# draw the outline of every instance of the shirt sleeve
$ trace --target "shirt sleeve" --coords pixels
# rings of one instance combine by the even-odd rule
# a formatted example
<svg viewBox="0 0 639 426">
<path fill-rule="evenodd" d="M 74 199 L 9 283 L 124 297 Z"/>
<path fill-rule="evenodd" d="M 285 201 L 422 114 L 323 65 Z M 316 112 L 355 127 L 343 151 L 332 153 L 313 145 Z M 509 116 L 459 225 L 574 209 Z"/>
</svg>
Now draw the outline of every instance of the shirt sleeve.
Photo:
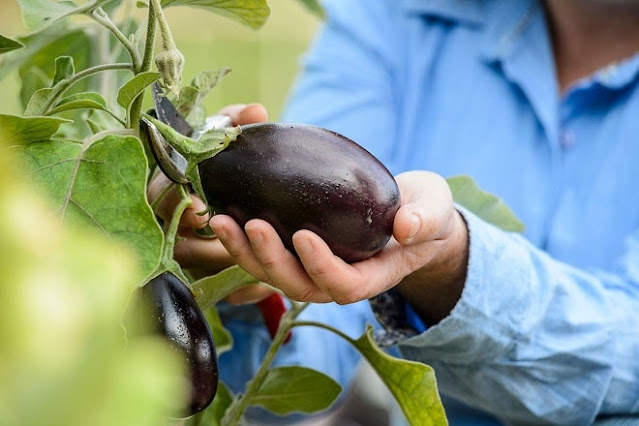
<svg viewBox="0 0 639 426">
<path fill-rule="evenodd" d="M 584 271 L 557 261 L 533 246 L 520 235 L 501 231 L 462 208 L 470 233 L 470 248 L 467 280 L 461 298 L 449 316 L 414 337 L 407 333 L 399 344 L 400 352 L 407 358 L 434 366 L 441 390 L 473 406 L 494 414 L 508 424 L 591 424 L 598 414 L 639 413 L 639 265 L 639 231 L 627 238 L 627 250 L 615 271 Z"/>
</svg>

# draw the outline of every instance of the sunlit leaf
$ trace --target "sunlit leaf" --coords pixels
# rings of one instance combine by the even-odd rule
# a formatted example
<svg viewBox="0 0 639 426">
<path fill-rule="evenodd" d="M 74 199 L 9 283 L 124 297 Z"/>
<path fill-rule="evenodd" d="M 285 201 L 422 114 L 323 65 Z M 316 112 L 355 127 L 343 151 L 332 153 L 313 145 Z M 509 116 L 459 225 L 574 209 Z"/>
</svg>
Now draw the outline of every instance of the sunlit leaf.
<svg viewBox="0 0 639 426">
<path fill-rule="evenodd" d="M 210 308 L 234 291 L 245 286 L 258 284 L 260 281 L 255 278 L 236 265 L 224 270 L 212 276 L 206 277 L 197 281 L 192 284 L 192 291 L 197 302 L 201 309 L 205 310 Z"/>
<path fill-rule="evenodd" d="M 408 422 L 412 426 L 440 426 L 448 424 L 442 403 L 439 396 L 434 370 L 430 366 L 420 363 L 392 357 L 378 348 L 374 341 L 372 327 L 368 326 L 367 331 L 353 343 L 375 371 L 396 399 Z"/>
<path fill-rule="evenodd" d="M 330 377 L 318 371 L 303 367 L 295 366 L 284 366 L 270 369 L 263 383 L 255 396 L 251 399 L 250 404 L 264 407 L 276 414 L 283 415 L 295 412 L 308 413 L 314 413 L 329 408 L 341 393 L 341 386 Z"/>
<path fill-rule="evenodd" d="M 52 136 L 56 133 L 61 125 L 69 122 L 69 120 L 52 117 L 24 117 L 0 114 L 0 143 L 10 146 L 15 145 L 25 145 L 34 142 L 45 141 L 50 140 Z"/>
<path fill-rule="evenodd" d="M 142 275 L 146 276 L 154 269 L 160 257 L 163 234 L 145 197 L 147 173 L 146 158 L 139 139 L 134 137 L 109 135 L 89 145 L 60 140 L 28 144 L 25 149 L 26 166 L 34 175 L 36 183 L 50 196 L 65 222 L 88 224 L 134 249 L 138 257 Z"/>
<path fill-rule="evenodd" d="M 260 28 L 266 21 L 270 14 L 270 9 L 266 0 L 163 0 L 161 3 L 163 7 L 176 6 L 181 5 L 202 8 L 212 12 L 229 18 L 255 29 Z"/>
<path fill-rule="evenodd" d="M 17 0 L 21 7 L 23 21 L 28 30 L 35 31 L 40 30 L 58 19 L 73 13 L 78 7 L 76 4 L 70 1 L 62 1 L 58 2 L 50 0 Z"/>
<path fill-rule="evenodd" d="M 4 53 L 24 47 L 25 46 L 21 43 L 16 41 L 5 37 L 1 35 L 0 36 L 0 54 Z"/>
<path fill-rule="evenodd" d="M 52 84 L 51 86 L 54 86 L 62 80 L 67 79 L 71 77 L 75 74 L 75 70 L 73 57 L 67 56 L 60 56 L 55 59 L 55 71 Z"/>
<path fill-rule="evenodd" d="M 507 231 L 520 232 L 524 231 L 524 225 L 501 199 L 489 193 L 482 190 L 471 177 L 463 175 L 446 178 L 455 201 L 463 206 L 485 221 Z"/>
</svg>

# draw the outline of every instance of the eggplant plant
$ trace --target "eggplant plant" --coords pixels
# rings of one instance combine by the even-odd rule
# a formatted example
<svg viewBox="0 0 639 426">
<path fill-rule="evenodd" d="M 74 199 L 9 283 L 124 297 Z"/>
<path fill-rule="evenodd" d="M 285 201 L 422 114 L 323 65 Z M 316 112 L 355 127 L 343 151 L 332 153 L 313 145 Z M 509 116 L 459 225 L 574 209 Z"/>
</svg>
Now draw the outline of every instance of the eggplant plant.
<svg viewBox="0 0 639 426">
<path fill-rule="evenodd" d="M 333 379 L 313 370 L 296 366 L 271 368 L 272 360 L 295 327 L 310 326 L 326 328 L 344 338 L 361 353 L 392 392 L 410 425 L 446 425 L 446 418 L 439 396 L 434 372 L 430 366 L 391 357 L 376 345 L 370 328 L 357 340 L 325 324 L 296 320 L 307 305 L 290 301 L 290 307 L 275 324 L 267 312 L 282 310 L 277 301 L 262 305 L 273 339 L 262 363 L 242 394 L 232 395 L 223 383 L 218 384 L 216 352 L 230 350 L 231 344 L 216 311 L 216 304 L 231 292 L 258 281 L 235 266 L 196 281 L 173 260 L 179 218 L 190 205 L 190 190 L 194 190 L 215 210 L 226 211 L 241 222 L 260 215 L 261 204 L 270 205 L 269 196 L 278 198 L 277 188 L 251 199 L 265 176 L 280 179 L 265 163 L 274 161 L 260 154 L 252 141 L 259 139 L 274 154 L 304 151 L 298 141 L 328 139 L 334 151 L 365 160 L 363 168 L 351 169 L 341 164 L 342 180 L 322 180 L 322 171 L 295 169 L 295 177 L 314 191 L 350 182 L 347 174 L 364 175 L 366 194 L 355 183 L 319 200 L 323 207 L 314 212 L 318 217 L 293 223 L 314 199 L 307 199 L 287 213 L 284 201 L 275 224 L 285 238 L 309 221 L 322 233 L 322 223 L 331 222 L 332 232 L 352 239 L 330 241 L 343 257 L 353 261 L 373 255 L 389 239 L 399 199 L 395 182 L 382 165 L 353 142 L 326 130 L 303 125 L 287 128 L 273 124 L 241 128 L 208 126 L 202 100 L 230 70 L 201 71 L 189 84 L 182 81 L 185 58 L 174 41 L 164 10 L 171 7 L 196 8 L 225 16 L 253 29 L 261 28 L 271 12 L 266 0 L 97 0 L 82 1 L 18 0 L 28 35 L 0 35 L 0 77 L 19 72 L 24 112 L 20 115 L 0 114 L 0 144 L 11 147 L 30 180 L 30 186 L 47 195 L 56 215 L 62 222 L 94 229 L 129 250 L 136 264 L 135 276 L 128 280 L 131 292 L 142 292 L 153 307 L 140 311 L 154 330 L 168 338 L 190 366 L 190 387 L 176 387 L 176 400 L 184 401 L 183 413 L 190 418 L 175 422 L 195 426 L 200 424 L 239 425 L 246 408 L 259 405 L 279 415 L 319 412 L 330 407 L 342 390 Z M 188 162 L 171 170 L 180 172 L 174 184 L 181 198 L 172 219 L 161 227 L 147 198 L 147 186 L 158 165 L 166 172 L 166 148 L 175 150 Z M 522 226 L 501 201 L 477 188 L 469 177 L 461 176 L 448 179 L 457 201 L 500 227 L 516 231 Z M 158 87 L 187 124 L 180 129 L 162 118 L 156 101 L 154 111 L 142 110 L 153 87 Z M 197 336 L 197 343 L 171 330 L 166 319 L 172 315 L 180 320 L 187 336 Z M 361 221 L 377 225 L 368 245 L 356 246 L 368 228 Z M 146 18 L 137 21 L 121 10 L 136 7 L 146 10 Z M 323 16 L 317 0 L 299 0 L 310 12 Z M 244 176 L 232 172 L 238 160 L 255 173 Z M 357 207 L 343 201 L 357 198 L 362 202 Z M 245 206 L 237 209 L 237 195 Z M 276 145 L 281 140 L 288 141 L 286 146 Z M 168 144 L 158 155 L 160 144 Z"/>
</svg>

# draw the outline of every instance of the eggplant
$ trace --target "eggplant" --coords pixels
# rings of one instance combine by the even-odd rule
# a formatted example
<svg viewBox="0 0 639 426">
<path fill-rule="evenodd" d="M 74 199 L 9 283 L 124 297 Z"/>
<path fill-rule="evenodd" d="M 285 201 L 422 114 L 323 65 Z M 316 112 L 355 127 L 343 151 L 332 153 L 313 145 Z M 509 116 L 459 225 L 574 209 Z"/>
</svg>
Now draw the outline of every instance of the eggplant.
<svg viewBox="0 0 639 426">
<path fill-rule="evenodd" d="M 384 247 L 392 234 L 394 216 L 400 205 L 400 196 L 396 181 L 384 165 L 369 152 L 347 137 L 323 128 L 302 124 L 261 123 L 243 126 L 240 135 L 222 151 L 198 164 L 199 174 L 203 192 L 212 211 L 229 215 L 242 226 L 250 219 L 259 218 L 268 221 L 278 233 L 286 247 L 294 253 L 291 236 L 300 229 L 311 230 L 323 238 L 335 254 L 348 262 L 360 261 L 372 256 Z"/>
<path fill-rule="evenodd" d="M 141 290 L 143 304 L 151 311 L 151 315 L 147 317 L 151 324 L 146 323 L 146 328 L 165 337 L 175 350 L 183 354 L 189 369 L 191 387 L 188 402 L 184 415 L 188 417 L 205 409 L 212 401 L 216 393 L 219 379 L 217 353 L 210 329 L 206 320 L 189 289 L 183 282 L 170 272 L 166 272 L 149 281 Z"/>
</svg>

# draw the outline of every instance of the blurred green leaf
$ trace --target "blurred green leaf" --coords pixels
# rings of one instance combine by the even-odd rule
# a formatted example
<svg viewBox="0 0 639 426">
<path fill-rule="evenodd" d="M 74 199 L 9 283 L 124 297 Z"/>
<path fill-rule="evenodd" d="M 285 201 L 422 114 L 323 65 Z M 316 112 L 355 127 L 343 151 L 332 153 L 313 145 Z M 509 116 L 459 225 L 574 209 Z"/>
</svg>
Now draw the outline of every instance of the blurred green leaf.
<svg viewBox="0 0 639 426">
<path fill-rule="evenodd" d="M 326 17 L 326 13 L 319 0 L 297 0 L 302 4 L 312 13 L 321 19 L 325 19 Z"/>
<path fill-rule="evenodd" d="M 145 339 L 126 342 L 120 318 L 138 274 L 130 252 L 91 230 L 61 224 L 58 217 L 51 214 L 50 206 L 37 194 L 5 145 L 0 143 L 0 265 L 3 272 L 0 287 L 0 422 L 7 425 L 36 426 L 104 426 L 119 425 L 154 426 L 167 424 L 182 402 L 179 390 L 186 387 L 182 365 L 175 353 L 160 339 Z"/>
<path fill-rule="evenodd" d="M 446 178 L 455 202 L 463 206 L 485 221 L 507 231 L 520 232 L 524 231 L 524 225 L 501 199 L 489 193 L 482 190 L 471 177 L 463 175 Z"/>
<path fill-rule="evenodd" d="M 73 57 L 67 56 L 60 56 L 55 59 L 55 70 L 52 84 L 50 85 L 53 87 L 62 80 L 67 79 L 71 77 L 75 74 L 75 70 Z"/>
<path fill-rule="evenodd" d="M 147 164 L 145 155 L 139 139 L 129 136 L 110 135 L 89 144 L 82 144 L 60 140 L 28 144 L 24 151 L 27 168 L 33 173 L 36 182 L 51 198 L 66 222 L 87 224 L 102 231 L 135 250 L 138 257 L 142 278 L 154 270 L 160 258 L 163 234 L 146 199 Z"/>
<path fill-rule="evenodd" d="M 117 100 L 118 104 L 126 110 L 128 117 L 131 106 L 137 97 L 149 86 L 159 79 L 160 74 L 156 72 L 143 72 L 138 74 L 122 86 L 118 91 Z"/>
<path fill-rule="evenodd" d="M 25 46 L 21 43 L 16 41 L 5 37 L 1 35 L 0 36 L 0 54 L 8 52 L 14 50 L 19 49 L 24 47 Z"/>
<path fill-rule="evenodd" d="M 23 117 L 10 115 L 0 114 L 0 143 L 10 146 L 17 145 L 25 145 L 33 142 L 46 141 L 50 140 L 62 124 L 70 122 L 69 120 L 52 117 Z"/>
<path fill-rule="evenodd" d="M 296 366 L 285 366 L 270 369 L 262 385 L 255 396 L 251 399 L 250 404 L 262 406 L 276 414 L 283 415 L 289 414 L 294 412 L 313 413 L 329 408 L 341 393 L 341 386 L 330 377 L 320 372 L 308 368 Z"/>
<path fill-rule="evenodd" d="M 40 68 L 36 66 L 30 68 L 21 75 L 20 100 L 24 110 L 33 94 L 38 90 L 50 86 L 51 78 Z"/>
<path fill-rule="evenodd" d="M 245 286 L 258 284 L 260 281 L 255 278 L 236 265 L 234 265 L 214 275 L 203 278 L 193 283 L 191 287 L 195 298 L 198 304 L 202 310 L 206 310 L 214 306 L 225 297 L 234 291 Z"/>
<path fill-rule="evenodd" d="M 80 109 L 88 109 L 107 110 L 106 102 L 100 94 L 93 92 L 86 92 L 72 95 L 64 98 L 57 103 L 54 108 L 51 109 L 50 114 L 54 114 L 69 110 Z"/>
<path fill-rule="evenodd" d="M 58 2 L 49 0 L 17 0 L 21 7 L 23 21 L 28 30 L 33 31 L 37 31 L 42 29 L 58 19 L 73 13 L 79 7 L 71 1 L 62 1 Z"/>
<path fill-rule="evenodd" d="M 254 29 L 260 28 L 267 20 L 270 15 L 270 9 L 266 0 L 163 0 L 161 3 L 163 7 L 178 6 L 188 6 L 202 8 L 209 11 L 229 18 L 246 25 Z"/>
<path fill-rule="evenodd" d="M 439 396 L 434 370 L 430 366 L 420 363 L 392 357 L 378 348 L 374 341 L 372 327 L 368 326 L 366 332 L 358 339 L 352 342 L 372 367 L 394 396 L 402 410 L 410 426 L 440 426 L 448 424 L 442 403 Z"/>
</svg>

